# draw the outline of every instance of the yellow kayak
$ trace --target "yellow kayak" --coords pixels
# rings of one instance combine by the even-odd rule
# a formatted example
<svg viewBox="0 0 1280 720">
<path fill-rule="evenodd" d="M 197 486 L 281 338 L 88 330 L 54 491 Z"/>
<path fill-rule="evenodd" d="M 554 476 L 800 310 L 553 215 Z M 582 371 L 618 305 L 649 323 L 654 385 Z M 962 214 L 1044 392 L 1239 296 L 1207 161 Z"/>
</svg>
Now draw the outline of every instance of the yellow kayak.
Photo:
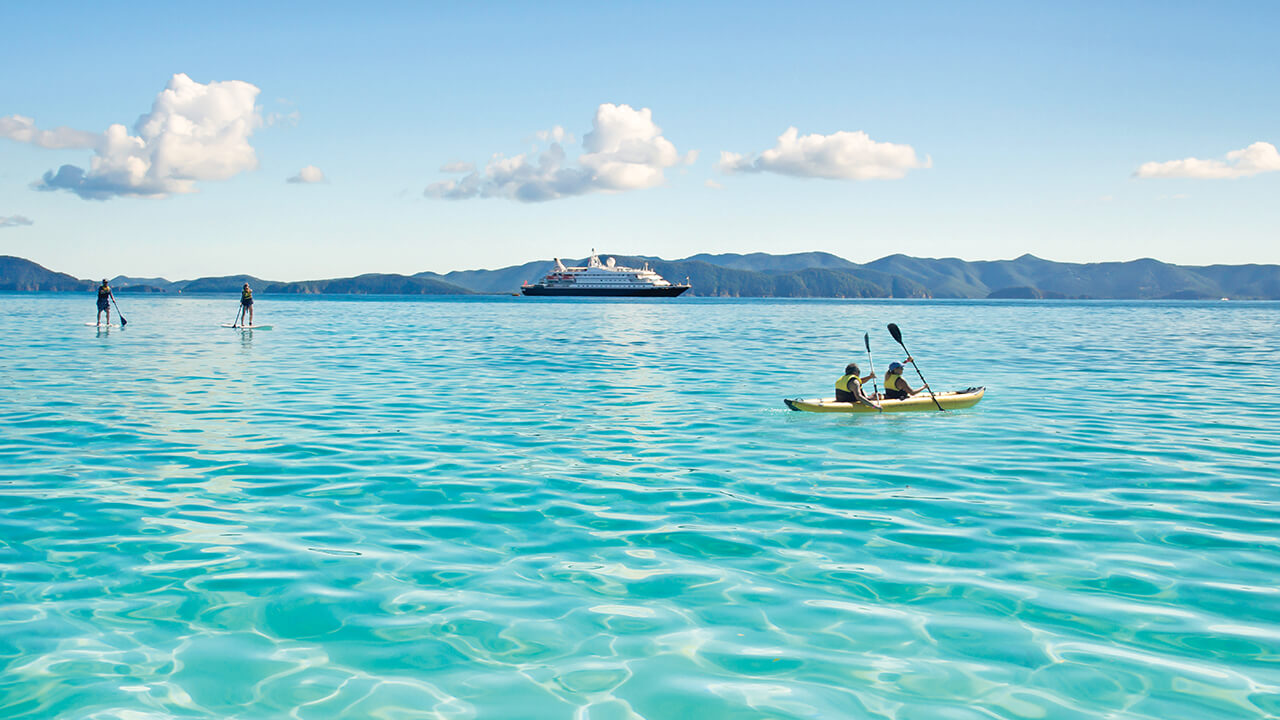
<svg viewBox="0 0 1280 720">
<path fill-rule="evenodd" d="M 947 410 L 967 408 L 977 404 L 986 392 L 984 387 L 956 391 L 933 393 L 937 400 L 937 405 L 929 394 L 924 392 L 904 400 L 887 400 L 877 401 L 883 412 L 928 411 L 938 412 L 938 405 Z M 813 412 L 867 413 L 877 413 L 881 410 L 858 403 L 840 402 L 830 398 L 821 400 L 785 399 L 784 402 L 790 410 Z"/>
</svg>

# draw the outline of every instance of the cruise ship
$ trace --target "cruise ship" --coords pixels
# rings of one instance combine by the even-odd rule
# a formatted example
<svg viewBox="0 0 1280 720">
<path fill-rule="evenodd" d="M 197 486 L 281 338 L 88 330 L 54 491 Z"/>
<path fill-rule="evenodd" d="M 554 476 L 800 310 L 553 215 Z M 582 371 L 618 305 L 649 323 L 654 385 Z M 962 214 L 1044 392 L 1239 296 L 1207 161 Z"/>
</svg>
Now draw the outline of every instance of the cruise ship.
<svg viewBox="0 0 1280 720">
<path fill-rule="evenodd" d="M 676 297 L 691 288 L 689 284 L 672 284 L 650 269 L 647 263 L 640 269 L 618 266 L 612 256 L 602 263 L 598 255 L 593 251 L 585 267 L 566 267 L 560 259 L 555 259 L 555 268 L 539 282 L 531 285 L 526 282 L 520 291 L 527 296 L 605 296 L 628 297 Z"/>
</svg>

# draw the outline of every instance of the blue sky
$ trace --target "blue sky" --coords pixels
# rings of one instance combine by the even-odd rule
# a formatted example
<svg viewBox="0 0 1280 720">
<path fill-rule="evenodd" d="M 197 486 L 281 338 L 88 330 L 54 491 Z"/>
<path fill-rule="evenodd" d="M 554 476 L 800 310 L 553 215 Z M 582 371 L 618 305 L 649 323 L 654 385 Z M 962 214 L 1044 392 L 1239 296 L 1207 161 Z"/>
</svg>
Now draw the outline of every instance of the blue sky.
<svg viewBox="0 0 1280 720">
<path fill-rule="evenodd" d="M 281 280 L 498 266 L 590 251 L 679 257 L 699 252 L 828 251 L 861 262 L 892 253 L 988 260 L 1029 253 L 1070 262 L 1154 257 L 1184 264 L 1280 262 L 1280 166 L 1273 156 L 1280 141 L 1280 53 L 1273 42 L 1280 6 L 1274 3 L 743 3 L 371 4 L 256 4 L 5 5 L 0 81 L 0 254 L 18 255 L 83 277 L 125 274 L 183 277 L 244 272 Z M 562 159 L 538 162 L 559 136 Z M 307 167 L 324 181 L 287 183 Z M 112 145 L 103 140 L 112 124 L 125 126 Z M 174 87 L 190 103 L 160 98 Z M 140 116 L 163 128 L 147 137 Z M 192 122 L 213 134 L 183 135 Z M 476 174 L 440 170 L 473 166 Z M 56 175 L 67 164 L 82 174 Z M 778 140 L 794 126 L 794 142 Z"/>
</svg>

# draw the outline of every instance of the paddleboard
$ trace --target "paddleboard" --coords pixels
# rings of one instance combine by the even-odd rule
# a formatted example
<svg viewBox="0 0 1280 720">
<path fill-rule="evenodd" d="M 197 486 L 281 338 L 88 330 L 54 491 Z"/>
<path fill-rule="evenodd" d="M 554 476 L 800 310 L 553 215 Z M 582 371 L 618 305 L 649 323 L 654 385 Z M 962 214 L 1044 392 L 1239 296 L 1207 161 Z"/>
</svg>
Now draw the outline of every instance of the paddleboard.
<svg viewBox="0 0 1280 720">
<path fill-rule="evenodd" d="M 85 326 L 102 328 L 118 328 L 121 327 L 117 324 L 102 324 L 91 322 L 85 322 L 84 324 Z"/>
<path fill-rule="evenodd" d="M 268 325 L 246 325 L 222 324 L 221 326 L 225 328 L 248 330 L 270 330 L 274 326 Z"/>
</svg>

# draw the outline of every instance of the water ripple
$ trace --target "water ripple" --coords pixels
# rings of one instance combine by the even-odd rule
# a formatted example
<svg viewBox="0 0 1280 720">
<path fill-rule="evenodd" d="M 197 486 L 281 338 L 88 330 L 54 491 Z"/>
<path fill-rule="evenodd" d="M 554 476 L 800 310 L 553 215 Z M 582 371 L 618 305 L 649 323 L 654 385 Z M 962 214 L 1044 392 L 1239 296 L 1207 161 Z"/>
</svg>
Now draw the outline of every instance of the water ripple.
<svg viewBox="0 0 1280 720">
<path fill-rule="evenodd" d="M 1280 309 L 1275 303 L 888 302 L 815 301 L 539 302 L 508 298 L 373 301 L 263 298 L 273 332 L 218 332 L 225 302 L 195 297 L 130 298 L 129 328 L 99 333 L 82 325 L 84 298 L 9 296 L 0 349 L 0 717 L 147 720 L 162 718 L 784 718 L 1266 718 L 1280 716 L 1280 474 L 1280 360 L 1270 343 Z M 786 412 L 780 397 L 823 394 L 870 329 L 882 364 L 895 356 L 882 326 L 899 322 L 936 386 L 988 385 L 984 403 L 963 413 L 836 417 Z"/>
</svg>

